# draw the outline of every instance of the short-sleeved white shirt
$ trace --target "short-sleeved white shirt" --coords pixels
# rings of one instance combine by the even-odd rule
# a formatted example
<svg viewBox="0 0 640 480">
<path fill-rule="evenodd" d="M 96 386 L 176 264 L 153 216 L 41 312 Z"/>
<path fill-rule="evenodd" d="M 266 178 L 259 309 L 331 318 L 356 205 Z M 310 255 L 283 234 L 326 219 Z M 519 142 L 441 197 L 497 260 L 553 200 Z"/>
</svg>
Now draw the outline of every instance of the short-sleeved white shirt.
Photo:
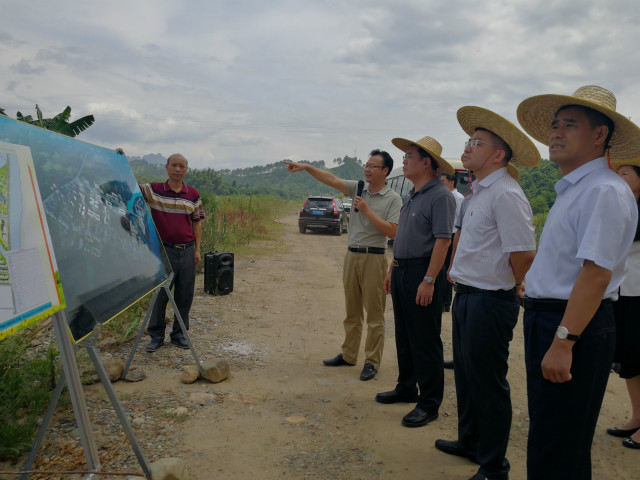
<svg viewBox="0 0 640 480">
<path fill-rule="evenodd" d="M 459 216 L 462 204 L 463 203 L 465 199 L 464 195 L 459 192 L 459 191 L 455 189 L 451 191 L 451 192 L 455 199 L 456 203 L 456 207 L 454 219 L 454 224 L 452 230 L 452 235 L 458 228 L 454 225 L 457 220 Z"/>
<path fill-rule="evenodd" d="M 526 295 L 533 298 L 568 299 L 585 260 L 593 261 L 597 265 L 612 272 L 612 277 L 603 298 L 617 299 L 617 291 L 625 276 L 625 260 L 635 235 L 638 213 L 635 199 L 629 187 L 619 176 L 609 169 L 605 158 L 601 157 L 591 161 L 568 174 L 555 184 L 556 200 L 548 215 L 540 240 L 537 255 L 526 277 Z"/>
<path fill-rule="evenodd" d="M 473 196 L 466 201 L 466 209 L 463 220 L 459 225 L 464 224 L 460 231 L 460 236 L 450 275 L 453 282 L 488 290 L 507 290 L 515 287 L 515 280 L 510 263 L 510 253 L 514 252 L 535 250 L 535 235 L 532 223 L 532 211 L 528 201 L 518 182 L 508 175 L 506 167 L 492 173 L 480 181 L 473 181 Z"/>
</svg>

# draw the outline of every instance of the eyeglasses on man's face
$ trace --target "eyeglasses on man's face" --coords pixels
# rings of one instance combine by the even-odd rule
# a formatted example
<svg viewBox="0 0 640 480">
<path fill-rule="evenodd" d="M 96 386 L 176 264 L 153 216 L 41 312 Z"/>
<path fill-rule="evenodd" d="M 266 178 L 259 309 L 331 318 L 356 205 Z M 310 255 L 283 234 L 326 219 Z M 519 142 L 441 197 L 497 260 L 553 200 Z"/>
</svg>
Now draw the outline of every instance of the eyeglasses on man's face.
<svg viewBox="0 0 640 480">
<path fill-rule="evenodd" d="M 408 152 L 403 155 L 403 160 L 407 160 L 407 161 L 413 158 L 419 158 L 417 159 L 424 158 L 425 157 L 420 156 L 419 154 L 415 155 L 409 152 Z"/>
<path fill-rule="evenodd" d="M 373 169 L 377 168 L 381 169 L 386 167 L 383 166 L 376 165 L 368 163 L 364 165 L 365 170 L 366 169 Z"/>
<path fill-rule="evenodd" d="M 490 143 L 482 140 L 478 138 L 472 138 L 465 142 L 465 148 L 468 147 L 476 147 L 480 145 L 481 143 L 484 144 L 490 145 Z"/>
</svg>

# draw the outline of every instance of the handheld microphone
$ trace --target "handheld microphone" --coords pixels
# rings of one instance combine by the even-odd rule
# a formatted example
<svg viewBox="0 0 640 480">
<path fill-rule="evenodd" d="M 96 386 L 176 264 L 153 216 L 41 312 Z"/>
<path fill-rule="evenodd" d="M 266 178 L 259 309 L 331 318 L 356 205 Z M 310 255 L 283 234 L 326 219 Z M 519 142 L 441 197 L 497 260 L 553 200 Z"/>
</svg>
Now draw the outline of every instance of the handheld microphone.
<svg viewBox="0 0 640 480">
<path fill-rule="evenodd" d="M 358 183 L 356 196 L 361 196 L 362 194 L 363 189 L 364 185 L 364 181 L 363 180 L 359 180 Z M 358 211 L 357 207 L 356 209 L 355 207 L 354 212 L 357 213 Z"/>
</svg>

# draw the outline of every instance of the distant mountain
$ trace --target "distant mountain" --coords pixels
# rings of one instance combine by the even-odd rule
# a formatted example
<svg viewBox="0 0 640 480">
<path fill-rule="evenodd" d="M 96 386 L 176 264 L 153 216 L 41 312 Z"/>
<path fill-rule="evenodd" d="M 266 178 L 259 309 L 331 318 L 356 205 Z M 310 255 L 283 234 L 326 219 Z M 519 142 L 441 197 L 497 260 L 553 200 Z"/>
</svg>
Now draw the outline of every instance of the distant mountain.
<svg viewBox="0 0 640 480">
<path fill-rule="evenodd" d="M 129 162 L 130 163 L 134 161 L 138 161 L 143 160 L 150 164 L 154 164 L 165 165 L 168 158 L 159 153 L 155 154 L 147 154 L 142 157 L 136 156 L 127 157 Z"/>
</svg>

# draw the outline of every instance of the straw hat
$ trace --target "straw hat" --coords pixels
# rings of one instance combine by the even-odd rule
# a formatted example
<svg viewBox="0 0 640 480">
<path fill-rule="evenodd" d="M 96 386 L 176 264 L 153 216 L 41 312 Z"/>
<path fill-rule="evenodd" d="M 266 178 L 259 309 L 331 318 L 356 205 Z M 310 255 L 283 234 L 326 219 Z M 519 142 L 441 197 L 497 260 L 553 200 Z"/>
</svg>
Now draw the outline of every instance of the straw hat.
<svg viewBox="0 0 640 480">
<path fill-rule="evenodd" d="M 470 106 L 466 106 L 459 109 L 457 113 L 457 117 L 460 124 L 464 131 L 471 137 L 477 128 L 482 128 L 490 131 L 504 140 L 512 151 L 512 156 L 508 163 L 508 168 L 510 175 L 517 179 L 515 176 L 517 169 L 511 165 L 512 169 L 509 169 L 509 164 L 513 164 L 525 167 L 533 167 L 539 164 L 541 160 L 540 154 L 534 144 L 523 132 L 510 122 L 499 115 L 491 111 L 480 107 Z M 519 179 L 519 171 L 517 174 Z"/>
<path fill-rule="evenodd" d="M 455 173 L 454 168 L 445 160 L 441 157 L 442 147 L 436 140 L 428 136 L 426 136 L 417 141 L 413 141 L 401 138 L 396 138 L 392 139 L 392 143 L 398 148 L 406 153 L 411 145 L 415 145 L 423 149 L 436 160 L 440 173 L 451 175 Z"/>
<path fill-rule="evenodd" d="M 632 166 L 640 167 L 640 158 L 635 158 L 635 159 L 619 161 L 614 161 L 610 162 L 611 169 L 616 172 L 623 166 L 627 165 Z"/>
<path fill-rule="evenodd" d="M 601 87 L 592 85 L 580 87 L 572 96 L 550 94 L 531 97 L 525 100 L 518 106 L 517 113 L 518 120 L 526 132 L 545 145 L 550 145 L 551 125 L 558 110 L 562 107 L 572 105 L 584 106 L 602 113 L 614 122 L 614 132 L 610 142 L 609 156 L 611 161 L 618 161 L 640 157 L 640 129 L 626 117 L 616 112 L 616 99 L 613 93 Z"/>
</svg>

